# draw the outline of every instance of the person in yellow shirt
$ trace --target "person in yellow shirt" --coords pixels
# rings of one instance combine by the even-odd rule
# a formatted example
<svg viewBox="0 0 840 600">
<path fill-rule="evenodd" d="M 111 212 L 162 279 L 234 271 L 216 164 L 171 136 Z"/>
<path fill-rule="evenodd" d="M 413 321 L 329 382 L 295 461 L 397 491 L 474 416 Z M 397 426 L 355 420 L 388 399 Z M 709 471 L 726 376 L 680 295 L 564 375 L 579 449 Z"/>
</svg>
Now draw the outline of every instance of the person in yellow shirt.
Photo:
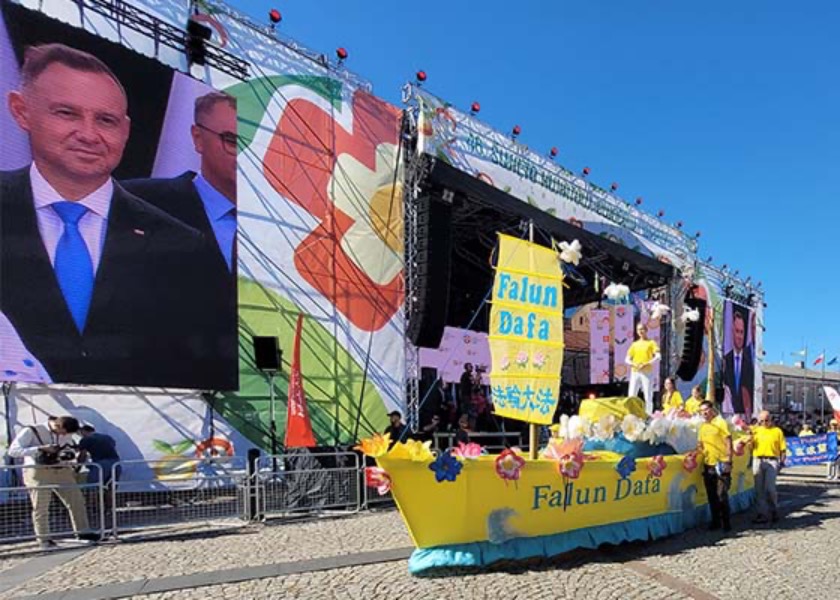
<svg viewBox="0 0 840 600">
<path fill-rule="evenodd" d="M 662 407 L 665 412 L 675 409 L 679 410 L 683 409 L 683 399 L 680 393 L 675 386 L 675 381 L 673 377 L 667 377 L 664 381 L 664 388 L 662 396 Z"/>
<path fill-rule="evenodd" d="M 698 414 L 700 410 L 700 406 L 705 400 L 702 389 L 698 384 L 692 388 L 691 396 L 685 401 L 684 409 L 690 414 L 693 415 Z"/>
<path fill-rule="evenodd" d="M 704 460 L 703 471 L 704 484 L 708 499 L 711 516 L 710 530 L 716 530 L 722 527 L 725 532 L 731 531 L 730 508 L 728 494 L 731 483 L 733 449 L 731 433 L 725 420 L 719 415 L 710 401 L 702 401 L 700 408 L 700 413 L 704 420 L 698 431 L 698 450 L 702 452 Z"/>
<path fill-rule="evenodd" d="M 773 424 L 771 414 L 765 410 L 759 413 L 757 425 L 752 428 L 750 436 L 750 442 L 753 447 L 753 471 L 755 479 L 755 487 L 757 515 L 753 523 L 767 523 L 770 519 L 774 522 L 778 521 L 778 496 L 776 486 L 776 478 L 784 463 L 786 455 L 786 444 L 784 435 L 781 429 Z"/>
<path fill-rule="evenodd" d="M 811 427 L 810 423 L 806 422 L 803 426 L 798 435 L 798 437 L 804 437 L 811 436 L 815 435 L 815 434 L 811 428 Z"/>
<path fill-rule="evenodd" d="M 653 404 L 652 386 L 653 364 L 660 359 L 660 349 L 655 341 L 647 339 L 647 327 L 640 322 L 637 327 L 638 339 L 632 343 L 627 353 L 625 361 L 631 368 L 628 396 L 638 396 L 639 390 L 643 390 L 646 412 L 651 415 L 654 409 Z"/>
</svg>

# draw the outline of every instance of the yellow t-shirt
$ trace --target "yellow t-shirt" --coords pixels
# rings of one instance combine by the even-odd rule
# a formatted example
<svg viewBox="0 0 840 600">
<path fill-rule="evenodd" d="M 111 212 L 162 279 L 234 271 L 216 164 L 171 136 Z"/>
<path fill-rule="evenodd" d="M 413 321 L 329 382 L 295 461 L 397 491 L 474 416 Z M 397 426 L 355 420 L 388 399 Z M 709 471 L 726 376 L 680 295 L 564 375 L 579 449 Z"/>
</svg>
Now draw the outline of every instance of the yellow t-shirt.
<svg viewBox="0 0 840 600">
<path fill-rule="evenodd" d="M 811 430 L 806 428 L 805 428 L 804 428 L 799 432 L 798 437 L 803 437 L 812 436 L 816 434 Z"/>
<path fill-rule="evenodd" d="M 633 365 L 631 369 L 645 373 L 650 373 L 652 370 L 652 365 L 647 365 L 643 367 L 636 366 L 641 365 L 652 360 L 655 355 L 659 352 L 659 348 L 655 341 L 651 340 L 636 340 L 631 345 L 628 351 L 627 355 Z"/>
<path fill-rule="evenodd" d="M 725 420 L 718 415 L 710 422 L 704 422 L 700 427 L 698 437 L 703 446 L 704 456 L 704 463 L 708 466 L 713 466 L 722 461 L 731 460 L 728 448 L 728 441 L 731 436 L 728 426 Z"/>
<path fill-rule="evenodd" d="M 758 457 L 771 457 L 780 458 L 782 452 L 786 452 L 786 444 L 784 435 L 781 429 L 776 427 L 755 426 L 752 431 L 753 441 L 754 446 L 753 451 L 753 456 Z"/>
<path fill-rule="evenodd" d="M 665 402 L 662 408 L 666 410 L 675 409 L 679 409 L 683 407 L 683 399 L 679 391 L 674 390 L 670 396 Z"/>
<path fill-rule="evenodd" d="M 695 398 L 692 396 L 687 400 L 685 402 L 684 408 L 689 414 L 693 415 L 698 413 L 700 409 L 700 406 L 703 401 Z"/>
</svg>

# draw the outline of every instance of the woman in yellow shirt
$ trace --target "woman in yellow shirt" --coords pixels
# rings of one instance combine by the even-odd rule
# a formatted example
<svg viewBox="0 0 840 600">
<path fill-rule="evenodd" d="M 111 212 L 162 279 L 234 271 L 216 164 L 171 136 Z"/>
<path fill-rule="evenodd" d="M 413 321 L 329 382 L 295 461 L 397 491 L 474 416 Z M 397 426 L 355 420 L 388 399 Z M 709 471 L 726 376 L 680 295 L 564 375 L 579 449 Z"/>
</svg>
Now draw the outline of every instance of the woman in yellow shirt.
<svg viewBox="0 0 840 600">
<path fill-rule="evenodd" d="M 700 405 L 705 399 L 702 394 L 701 386 L 697 385 L 692 388 L 691 396 L 685 401 L 684 409 L 690 414 L 693 415 L 698 413 L 700 409 Z"/>
<path fill-rule="evenodd" d="M 667 377 L 664 381 L 664 389 L 662 395 L 662 407 L 663 411 L 667 412 L 673 409 L 681 410 L 683 407 L 683 399 L 679 391 L 675 387 L 675 381 L 673 377 Z"/>
</svg>

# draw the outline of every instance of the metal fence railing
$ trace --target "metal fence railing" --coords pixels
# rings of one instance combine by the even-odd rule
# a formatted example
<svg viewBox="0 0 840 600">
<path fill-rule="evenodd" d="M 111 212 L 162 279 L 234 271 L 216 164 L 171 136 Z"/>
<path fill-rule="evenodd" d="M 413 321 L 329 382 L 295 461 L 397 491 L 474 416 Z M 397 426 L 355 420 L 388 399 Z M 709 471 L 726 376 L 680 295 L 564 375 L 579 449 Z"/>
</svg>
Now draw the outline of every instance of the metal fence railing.
<svg viewBox="0 0 840 600">
<path fill-rule="evenodd" d="M 499 452 L 507 447 L 521 446 L 522 442 L 522 437 L 520 432 L 469 432 L 469 437 L 470 441 L 480 444 L 489 452 Z M 442 451 L 457 445 L 455 442 L 455 433 L 434 433 L 434 449 L 438 451 Z"/>
<path fill-rule="evenodd" d="M 83 469 L 72 465 L 44 466 L 0 466 L 0 543 L 16 542 L 37 539 L 44 541 L 75 537 L 80 534 L 100 538 L 105 531 L 103 475 L 98 465 L 90 464 Z M 36 521 L 40 526 L 40 531 L 36 536 Z"/>
<path fill-rule="evenodd" d="M 255 470 L 256 492 L 259 514 L 266 518 L 301 512 L 317 512 L 326 511 L 356 513 L 362 508 L 364 492 L 364 472 L 358 455 L 353 452 L 324 452 L 314 453 L 304 452 L 260 457 L 257 461 Z"/>
<path fill-rule="evenodd" d="M 188 523 L 206 523 L 243 524 L 247 522 L 247 500 L 249 492 L 249 482 L 245 459 L 240 457 L 216 457 L 189 459 L 144 461 L 123 461 L 113 466 L 114 483 L 110 506 L 110 523 L 115 537 L 120 533 Z M 118 468 L 122 473 L 116 478 Z"/>
</svg>

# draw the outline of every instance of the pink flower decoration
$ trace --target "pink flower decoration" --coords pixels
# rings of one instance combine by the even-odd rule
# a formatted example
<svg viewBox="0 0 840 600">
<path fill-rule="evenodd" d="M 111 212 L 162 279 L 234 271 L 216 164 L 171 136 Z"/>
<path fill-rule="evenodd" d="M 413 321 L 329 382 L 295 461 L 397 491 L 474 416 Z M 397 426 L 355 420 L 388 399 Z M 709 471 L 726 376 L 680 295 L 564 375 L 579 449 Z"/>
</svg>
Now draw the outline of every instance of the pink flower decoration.
<svg viewBox="0 0 840 600">
<path fill-rule="evenodd" d="M 379 467 L 369 467 L 365 468 L 366 482 L 367 487 L 375 487 L 380 496 L 387 494 L 391 488 L 391 481 L 390 477 L 386 471 Z"/>
<path fill-rule="evenodd" d="M 524 367 L 527 365 L 529 357 L 527 351 L 519 351 L 516 356 L 516 362 L 520 367 Z"/>
<path fill-rule="evenodd" d="M 578 478 L 583 467 L 583 459 L 582 455 L 576 454 L 570 454 L 562 457 L 558 464 L 558 470 L 561 475 L 570 479 L 576 479 Z"/>
<path fill-rule="evenodd" d="M 657 478 L 661 476 L 666 467 L 666 464 L 663 455 L 658 455 L 653 457 L 648 464 L 648 470 L 650 475 Z"/>
<path fill-rule="evenodd" d="M 543 352 L 539 351 L 534 355 L 533 360 L 534 366 L 537 368 L 542 368 L 545 364 L 546 360 L 546 356 Z"/>
<path fill-rule="evenodd" d="M 502 357 L 500 366 L 501 370 L 505 370 L 509 369 L 510 365 L 510 358 L 506 355 Z"/>
<path fill-rule="evenodd" d="M 519 481 L 521 469 L 525 467 L 526 461 L 513 450 L 506 447 L 495 460 L 495 468 L 497 475 L 505 481 Z"/>
<path fill-rule="evenodd" d="M 458 446 L 452 449 L 451 454 L 456 457 L 463 459 L 476 459 L 483 454 L 483 449 L 479 444 L 472 442 L 465 444 L 463 442 L 459 442 Z"/>
<path fill-rule="evenodd" d="M 682 465 L 685 470 L 690 473 L 696 469 L 698 465 L 698 454 L 695 450 L 687 453 L 684 458 Z"/>
</svg>

